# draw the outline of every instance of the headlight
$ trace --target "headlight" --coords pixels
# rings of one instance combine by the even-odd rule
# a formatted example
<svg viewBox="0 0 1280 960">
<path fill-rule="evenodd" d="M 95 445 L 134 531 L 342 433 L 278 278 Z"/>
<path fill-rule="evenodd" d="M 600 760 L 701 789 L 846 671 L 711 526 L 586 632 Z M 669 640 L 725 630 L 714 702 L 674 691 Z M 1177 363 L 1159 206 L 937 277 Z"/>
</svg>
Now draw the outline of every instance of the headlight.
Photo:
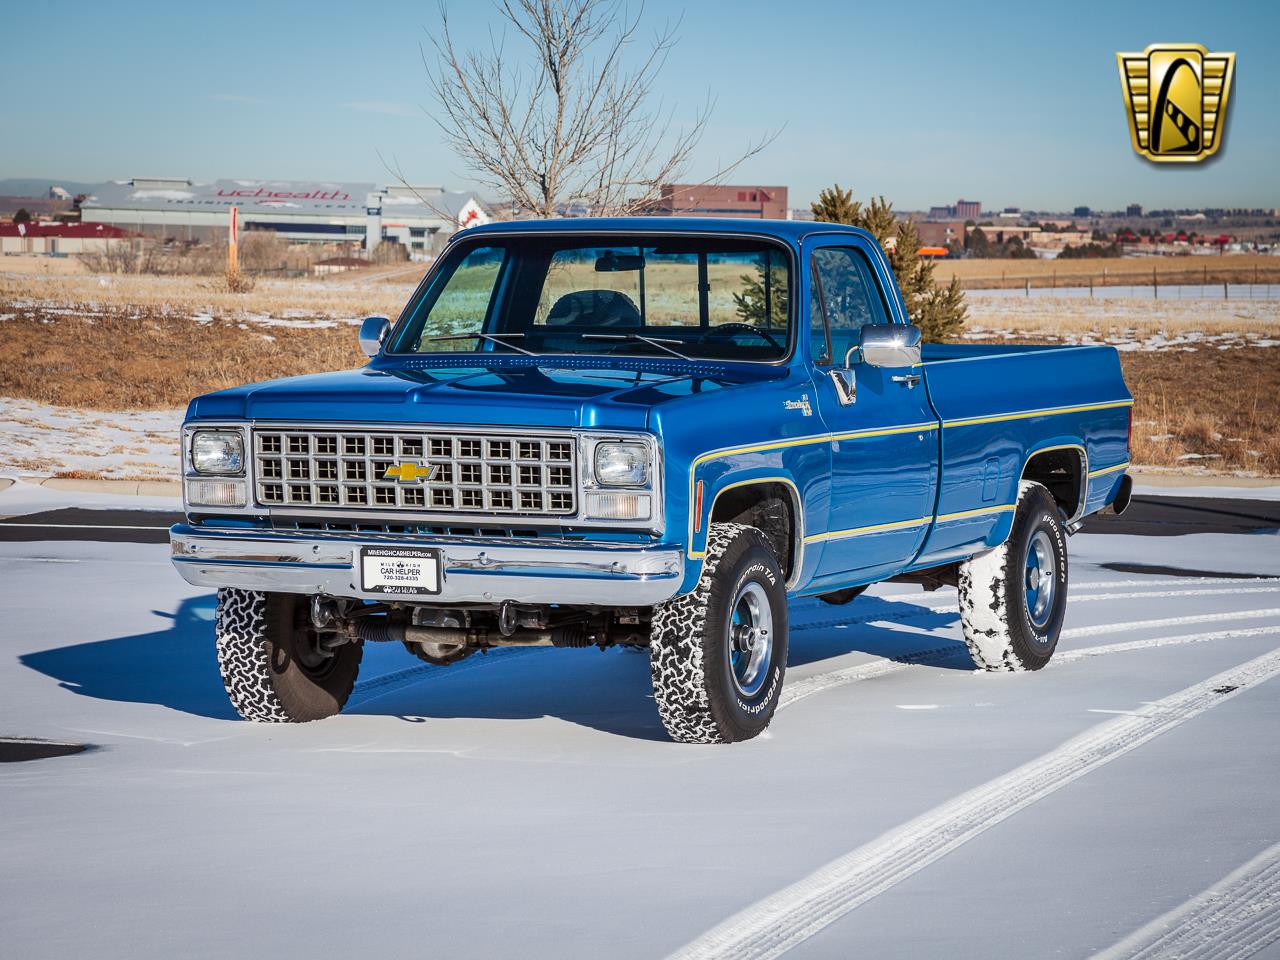
<svg viewBox="0 0 1280 960">
<path fill-rule="evenodd" d="M 649 470 L 649 454 L 646 444 L 625 442 L 606 442 L 596 445 L 594 469 L 595 479 L 601 486 L 642 486 L 647 482 Z"/>
<path fill-rule="evenodd" d="M 236 431 L 197 431 L 192 434 L 191 449 L 192 466 L 197 473 L 208 475 L 236 475 L 242 473 L 244 468 L 244 446 L 242 433 Z"/>
</svg>

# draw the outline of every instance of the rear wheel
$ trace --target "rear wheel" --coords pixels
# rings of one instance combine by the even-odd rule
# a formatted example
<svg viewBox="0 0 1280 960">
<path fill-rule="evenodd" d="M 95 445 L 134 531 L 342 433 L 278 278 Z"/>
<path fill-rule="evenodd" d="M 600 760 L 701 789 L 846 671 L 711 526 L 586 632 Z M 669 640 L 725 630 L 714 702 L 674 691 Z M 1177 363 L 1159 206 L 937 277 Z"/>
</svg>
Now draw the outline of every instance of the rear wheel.
<svg viewBox="0 0 1280 960">
<path fill-rule="evenodd" d="M 233 705 L 244 719 L 262 722 L 306 722 L 337 714 L 345 704 L 355 684 L 362 655 L 362 644 L 346 643 L 330 650 L 323 646 L 312 624 L 305 596 L 225 588 L 219 590 L 215 624 L 216 650 L 225 688 Z"/>
<path fill-rule="evenodd" d="M 1011 533 L 1004 544 L 959 565 L 959 595 L 963 634 L 976 665 L 992 671 L 1037 670 L 1046 665 L 1054 653 L 1064 619 L 1068 579 L 1066 533 L 1059 507 L 1043 484 L 1022 481 Z"/>
<path fill-rule="evenodd" d="M 655 608 L 651 626 L 650 658 L 655 698 L 665 728 L 674 740 L 693 743 L 724 743 L 750 739 L 766 729 L 778 704 L 785 672 L 788 638 L 785 578 L 767 539 L 758 529 L 739 524 L 725 523 L 711 526 L 701 579 L 693 592 Z"/>
</svg>

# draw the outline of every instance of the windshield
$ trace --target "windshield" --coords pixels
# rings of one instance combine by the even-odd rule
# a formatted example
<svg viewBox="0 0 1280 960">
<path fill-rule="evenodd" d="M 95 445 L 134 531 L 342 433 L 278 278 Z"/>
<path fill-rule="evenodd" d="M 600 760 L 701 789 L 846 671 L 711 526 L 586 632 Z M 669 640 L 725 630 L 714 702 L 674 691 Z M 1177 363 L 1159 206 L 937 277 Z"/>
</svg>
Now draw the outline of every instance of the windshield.
<svg viewBox="0 0 1280 960">
<path fill-rule="evenodd" d="M 410 303 L 390 350 L 396 353 L 488 352 L 505 353 L 681 356 L 692 359 L 772 361 L 784 358 L 789 345 L 791 270 L 785 250 L 764 241 L 711 237 L 557 237 L 547 235 L 497 238 L 458 245 L 428 286 Z"/>
</svg>

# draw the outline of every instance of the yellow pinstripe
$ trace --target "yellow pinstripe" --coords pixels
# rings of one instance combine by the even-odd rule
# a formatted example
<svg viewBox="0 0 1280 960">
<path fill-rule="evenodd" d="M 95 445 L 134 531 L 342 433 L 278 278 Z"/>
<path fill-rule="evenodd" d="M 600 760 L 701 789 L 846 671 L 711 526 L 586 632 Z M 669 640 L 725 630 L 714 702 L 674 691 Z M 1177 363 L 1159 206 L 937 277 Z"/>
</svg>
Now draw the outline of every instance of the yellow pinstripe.
<svg viewBox="0 0 1280 960">
<path fill-rule="evenodd" d="M 944 428 L 975 425 L 1053 415 L 1126 407 L 1134 405 L 1132 400 L 1064 407 L 1052 408 L 983 417 L 967 418 L 947 421 L 943 423 Z"/>
<path fill-rule="evenodd" d="M 965 418 L 935 423 L 929 423 L 818 435 L 721 449 L 701 455 L 692 462 L 690 470 L 690 504 L 692 504 L 696 470 L 701 465 L 712 460 L 749 453 L 763 452 L 813 444 L 875 437 L 1008 421 L 1038 417 L 1128 407 L 1134 405 L 1132 400 L 1110 402 L 1024 411 L 983 417 Z M 848 538 L 936 523 L 942 523 L 1013 511 L 1017 505 L 1008 504 L 963 511 L 931 517 L 899 521 L 837 531 L 830 531 L 803 537 L 801 542 L 809 543 Z M 1089 479 L 1128 467 L 1126 463 L 1087 474 Z M 705 552 L 690 549 L 686 552 L 690 559 L 705 558 Z M 689 525 L 691 542 L 693 521 L 691 516 Z M 742 483 L 769 482 L 762 479 Z"/>
<path fill-rule="evenodd" d="M 1092 471 L 1087 475 L 1090 480 L 1108 474 L 1127 469 L 1129 465 L 1129 460 L 1119 464 L 1109 467 L 1099 469 Z"/>
</svg>

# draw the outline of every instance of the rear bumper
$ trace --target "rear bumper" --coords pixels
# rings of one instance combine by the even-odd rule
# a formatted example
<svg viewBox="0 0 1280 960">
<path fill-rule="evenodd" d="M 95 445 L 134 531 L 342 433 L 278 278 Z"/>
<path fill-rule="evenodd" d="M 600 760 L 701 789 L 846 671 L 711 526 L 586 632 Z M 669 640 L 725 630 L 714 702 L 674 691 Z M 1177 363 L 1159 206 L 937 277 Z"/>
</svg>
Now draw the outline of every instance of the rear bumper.
<svg viewBox="0 0 1280 960">
<path fill-rule="evenodd" d="M 680 548 L 613 544 L 481 539 L 405 538 L 391 535 L 215 529 L 181 524 L 171 527 L 172 560 L 179 573 L 192 585 L 383 600 L 387 596 L 361 591 L 355 562 L 360 547 L 436 549 L 441 553 L 441 593 L 401 599 L 434 604 L 519 602 L 610 606 L 650 606 L 674 597 L 685 573 Z"/>
</svg>

